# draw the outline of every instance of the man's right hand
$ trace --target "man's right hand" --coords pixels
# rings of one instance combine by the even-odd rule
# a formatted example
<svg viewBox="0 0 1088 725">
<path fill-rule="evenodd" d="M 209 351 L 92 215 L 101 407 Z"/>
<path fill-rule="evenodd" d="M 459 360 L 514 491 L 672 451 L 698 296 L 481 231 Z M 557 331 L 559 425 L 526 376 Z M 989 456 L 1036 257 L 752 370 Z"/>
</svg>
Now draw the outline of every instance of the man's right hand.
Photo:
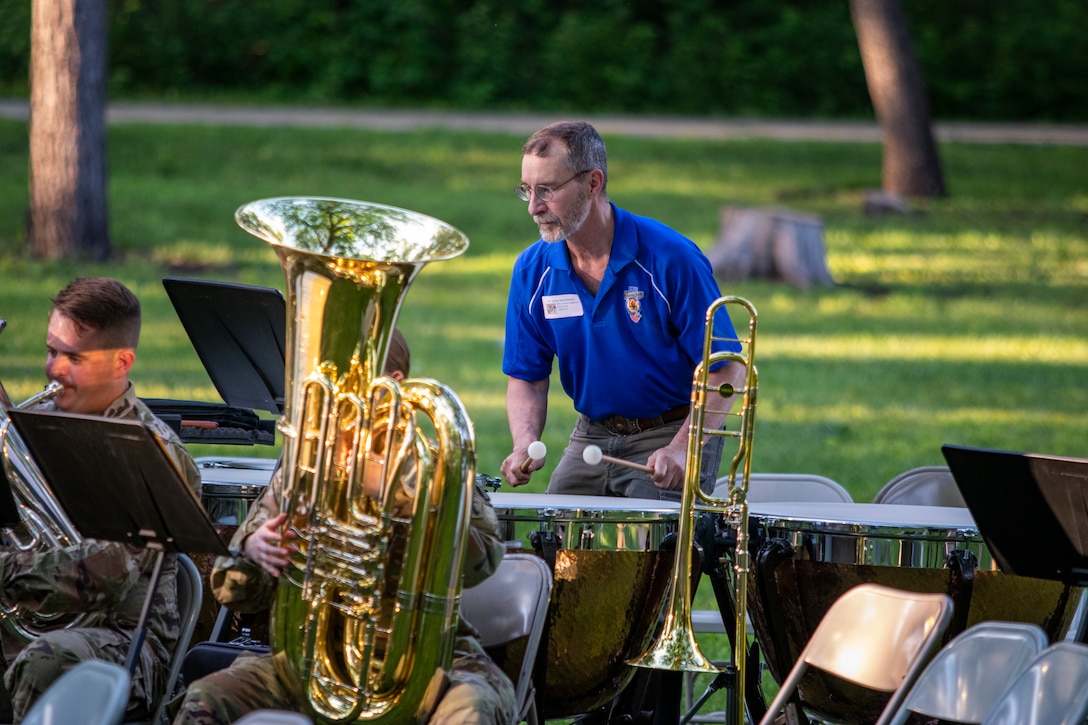
<svg viewBox="0 0 1088 725">
<path fill-rule="evenodd" d="M 501 473 L 504 479 L 513 487 L 524 485 L 530 481 L 532 472 L 542 468 L 546 459 L 544 458 L 533 459 L 529 457 L 528 447 L 516 449 L 505 459 L 501 467 Z M 529 465 L 525 466 L 527 461 Z"/>
<path fill-rule="evenodd" d="M 260 566 L 273 576 L 278 577 L 289 562 L 290 547 L 281 545 L 281 529 L 287 518 L 287 513 L 281 513 L 266 521 L 255 531 L 246 538 L 244 545 L 244 552 L 247 558 Z M 287 537 L 293 538 L 294 534 L 288 530 Z"/>
</svg>

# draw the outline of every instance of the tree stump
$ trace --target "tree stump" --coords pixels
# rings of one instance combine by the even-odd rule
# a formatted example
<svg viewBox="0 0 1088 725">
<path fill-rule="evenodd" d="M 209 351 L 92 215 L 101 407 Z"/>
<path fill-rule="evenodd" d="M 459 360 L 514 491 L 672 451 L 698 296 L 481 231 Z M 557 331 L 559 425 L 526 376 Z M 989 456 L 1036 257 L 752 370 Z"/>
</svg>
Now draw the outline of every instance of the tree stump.
<svg viewBox="0 0 1088 725">
<path fill-rule="evenodd" d="M 830 285 L 834 283 L 826 264 L 823 226 L 819 217 L 787 210 L 727 207 L 723 207 L 721 214 L 721 231 L 717 242 L 708 254 L 715 276 L 722 281 L 742 281 L 750 279 L 783 280 L 793 286 L 804 289 L 817 285 Z"/>
</svg>

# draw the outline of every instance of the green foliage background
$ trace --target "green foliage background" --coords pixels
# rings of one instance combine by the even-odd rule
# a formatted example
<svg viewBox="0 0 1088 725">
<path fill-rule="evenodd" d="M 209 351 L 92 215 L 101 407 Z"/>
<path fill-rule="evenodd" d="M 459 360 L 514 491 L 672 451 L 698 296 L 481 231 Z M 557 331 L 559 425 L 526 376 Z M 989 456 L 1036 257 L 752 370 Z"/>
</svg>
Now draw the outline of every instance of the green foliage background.
<svg viewBox="0 0 1088 725">
<path fill-rule="evenodd" d="M 872 115 L 847 0 L 831 2 L 740 0 L 604 0 L 590 4 L 564 0 L 472 0 L 401 0 L 384 4 L 368 0 L 110 0 L 110 90 L 112 97 L 220 97 L 284 102 L 396 106 L 797 117 L 868 117 Z M 926 78 L 935 119 L 1083 121 L 1088 118 L 1088 42 L 1088 5 L 1081 0 L 904 0 L 914 42 Z M 31 1 L 0 0 L 0 95 L 26 95 Z"/>
</svg>

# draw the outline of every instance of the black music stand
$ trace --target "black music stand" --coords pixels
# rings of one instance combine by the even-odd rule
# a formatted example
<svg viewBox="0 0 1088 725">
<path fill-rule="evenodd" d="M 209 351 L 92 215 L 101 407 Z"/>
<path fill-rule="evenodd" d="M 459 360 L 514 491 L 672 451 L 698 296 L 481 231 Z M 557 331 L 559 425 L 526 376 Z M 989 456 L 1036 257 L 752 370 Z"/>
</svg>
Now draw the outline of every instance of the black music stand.
<svg viewBox="0 0 1088 725">
<path fill-rule="evenodd" d="M 1058 581 L 1071 586 L 1088 586 L 1088 459 L 948 445 L 943 445 L 942 451 L 955 481 L 990 552 L 1003 571 L 1010 574 Z M 1088 625 L 1082 620 L 1075 639 L 1087 642 Z"/>
<path fill-rule="evenodd" d="M 81 535 L 88 538 L 125 543 L 157 552 L 148 590 L 128 654 L 126 668 L 132 676 L 144 640 L 151 601 L 155 594 L 166 552 L 227 555 L 227 549 L 201 505 L 173 463 L 161 441 L 143 422 L 129 419 L 112 419 L 63 413 L 14 409 L 8 413 L 65 512 Z"/>
<path fill-rule="evenodd" d="M 10 486 L 6 485 L 0 485 L 0 528 L 11 528 L 21 523 L 22 518 Z M 7 458 L 0 450 L 0 476 L 4 481 L 8 481 Z M 4 441 L 0 439 L 0 446 Z"/>
<path fill-rule="evenodd" d="M 228 406 L 261 410 L 281 415 L 284 403 L 285 366 L 286 303 L 281 293 L 274 288 L 187 278 L 166 277 L 161 281 L 179 318 L 214 386 Z"/>
</svg>

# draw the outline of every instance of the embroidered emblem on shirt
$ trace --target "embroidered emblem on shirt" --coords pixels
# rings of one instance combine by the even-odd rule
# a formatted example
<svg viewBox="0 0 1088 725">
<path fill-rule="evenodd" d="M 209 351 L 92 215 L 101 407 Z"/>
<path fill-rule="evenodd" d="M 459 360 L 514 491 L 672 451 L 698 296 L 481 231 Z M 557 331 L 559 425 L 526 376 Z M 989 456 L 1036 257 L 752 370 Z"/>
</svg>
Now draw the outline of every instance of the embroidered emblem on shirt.
<svg viewBox="0 0 1088 725">
<path fill-rule="evenodd" d="M 637 323 L 642 319 L 641 304 L 641 300 L 645 295 L 636 286 L 630 286 L 623 293 L 626 307 L 628 315 L 632 322 Z"/>
</svg>

